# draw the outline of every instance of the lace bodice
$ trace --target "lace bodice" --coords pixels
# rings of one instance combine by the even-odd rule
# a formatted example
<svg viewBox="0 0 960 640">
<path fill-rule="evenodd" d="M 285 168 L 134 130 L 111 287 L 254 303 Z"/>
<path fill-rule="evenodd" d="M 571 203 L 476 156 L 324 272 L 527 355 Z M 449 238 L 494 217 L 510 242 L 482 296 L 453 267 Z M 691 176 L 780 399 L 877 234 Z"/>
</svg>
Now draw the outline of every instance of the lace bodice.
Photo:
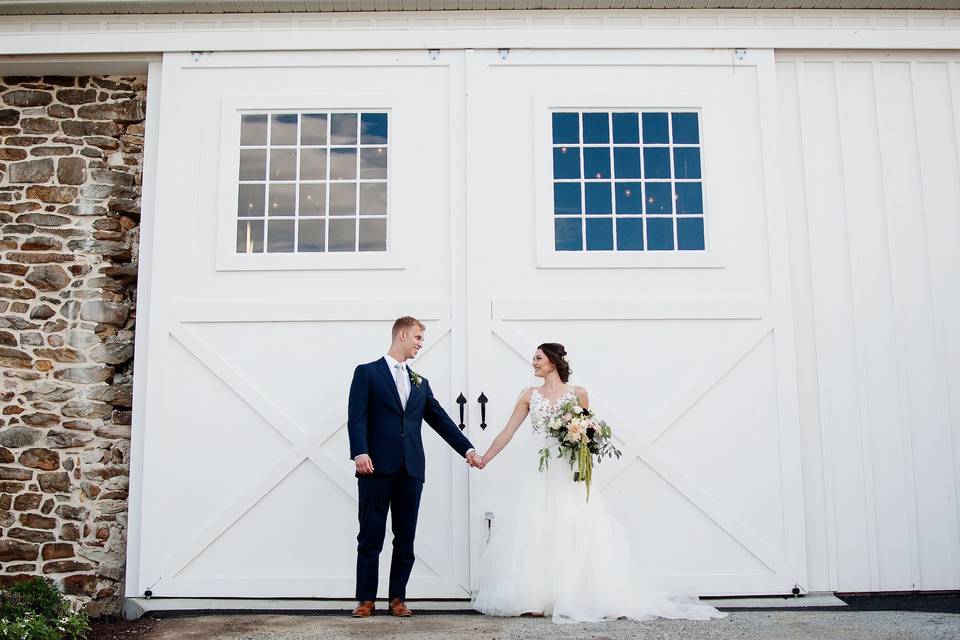
<svg viewBox="0 0 960 640">
<path fill-rule="evenodd" d="M 559 407 L 565 402 L 570 399 L 576 399 L 575 391 L 571 388 L 565 392 L 555 401 L 550 400 L 540 393 L 537 389 L 533 389 L 530 400 L 530 415 L 531 421 L 534 431 L 539 432 L 544 431 L 544 427 L 547 421 L 557 413 Z"/>
</svg>

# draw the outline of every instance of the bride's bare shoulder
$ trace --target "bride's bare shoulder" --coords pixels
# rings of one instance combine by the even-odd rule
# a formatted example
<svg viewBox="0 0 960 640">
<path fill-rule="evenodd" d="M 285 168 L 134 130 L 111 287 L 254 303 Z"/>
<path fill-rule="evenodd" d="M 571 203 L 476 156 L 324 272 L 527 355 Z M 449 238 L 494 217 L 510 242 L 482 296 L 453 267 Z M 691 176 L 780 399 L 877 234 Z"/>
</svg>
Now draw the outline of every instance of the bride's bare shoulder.
<svg viewBox="0 0 960 640">
<path fill-rule="evenodd" d="M 573 390 L 578 399 L 582 403 L 588 400 L 588 393 L 586 388 L 581 386 L 572 385 Z"/>
<path fill-rule="evenodd" d="M 531 399 L 532 394 L 535 388 L 536 387 L 528 387 L 523 389 L 518 399 L 518 402 L 524 404 L 529 404 Z"/>
</svg>

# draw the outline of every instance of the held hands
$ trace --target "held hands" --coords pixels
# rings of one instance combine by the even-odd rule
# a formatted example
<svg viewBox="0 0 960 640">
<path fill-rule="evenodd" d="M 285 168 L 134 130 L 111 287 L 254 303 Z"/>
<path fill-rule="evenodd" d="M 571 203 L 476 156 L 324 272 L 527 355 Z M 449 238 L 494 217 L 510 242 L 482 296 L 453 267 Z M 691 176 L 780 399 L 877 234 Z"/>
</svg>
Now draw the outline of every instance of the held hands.
<svg viewBox="0 0 960 640">
<path fill-rule="evenodd" d="M 356 468 L 356 472 L 361 475 L 368 475 L 373 473 L 374 469 L 372 461 L 369 455 L 363 454 L 356 457 L 355 462 Z"/>
<path fill-rule="evenodd" d="M 486 463 L 481 456 L 477 455 L 475 451 L 471 451 L 466 457 L 466 461 L 470 466 L 479 470 L 484 468 Z"/>
</svg>

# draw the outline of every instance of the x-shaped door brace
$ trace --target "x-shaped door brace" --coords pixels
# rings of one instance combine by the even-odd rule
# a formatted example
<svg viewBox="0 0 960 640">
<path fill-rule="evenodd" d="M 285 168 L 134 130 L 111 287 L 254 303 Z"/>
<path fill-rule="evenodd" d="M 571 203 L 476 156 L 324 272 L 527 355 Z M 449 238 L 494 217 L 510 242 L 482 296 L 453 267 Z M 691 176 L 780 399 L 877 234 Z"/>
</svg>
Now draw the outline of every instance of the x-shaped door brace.
<svg viewBox="0 0 960 640">
<path fill-rule="evenodd" d="M 346 423 L 346 413 L 341 410 L 330 413 L 316 423 L 322 426 L 320 431 L 310 434 L 293 420 L 285 411 L 230 365 L 191 328 L 184 322 L 171 320 L 170 335 L 216 376 L 267 423 L 292 445 L 292 450 L 254 477 L 252 483 L 232 502 L 220 510 L 162 563 L 162 575 L 174 577 L 305 460 L 309 460 L 338 486 L 352 501 L 356 501 L 354 483 L 332 457 L 320 447 Z M 417 551 L 417 557 L 442 578 L 447 572 L 442 569 L 447 563 L 424 544 Z M 431 325 L 431 342 L 421 350 L 421 357 L 451 331 L 449 319 L 441 319 Z M 248 320 L 222 318 L 218 321 L 259 321 L 255 317 Z"/>
<path fill-rule="evenodd" d="M 642 441 L 636 430 L 629 428 L 630 422 L 618 416 L 602 402 L 596 411 L 615 425 L 618 437 L 627 449 L 624 463 L 618 471 L 601 482 L 600 490 L 615 480 L 636 459 L 643 461 L 775 574 L 780 573 L 786 560 L 733 514 L 701 489 L 689 478 L 653 449 L 653 443 L 675 424 L 690 408 L 766 338 L 774 329 L 768 318 L 758 320 L 725 350 L 706 363 L 700 374 L 678 393 L 662 405 L 659 410 L 646 420 L 646 428 L 640 432 L 655 434 L 646 441 Z M 493 318 L 492 331 L 525 362 L 536 349 L 536 344 L 517 333 L 502 320 Z M 562 318 L 541 318 L 545 320 L 554 320 Z"/>
</svg>

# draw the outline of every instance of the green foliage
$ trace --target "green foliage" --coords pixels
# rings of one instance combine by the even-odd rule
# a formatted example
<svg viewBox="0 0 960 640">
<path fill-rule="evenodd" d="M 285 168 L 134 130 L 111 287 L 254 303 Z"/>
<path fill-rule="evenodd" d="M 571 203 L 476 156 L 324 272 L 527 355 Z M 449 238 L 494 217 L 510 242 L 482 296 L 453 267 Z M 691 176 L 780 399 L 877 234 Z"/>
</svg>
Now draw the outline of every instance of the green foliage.
<svg viewBox="0 0 960 640">
<path fill-rule="evenodd" d="M 88 615 L 82 611 L 72 612 L 68 602 L 60 593 L 51 579 L 39 576 L 13 584 L 0 591 L 0 640 L 84 640 L 89 629 Z"/>
</svg>

